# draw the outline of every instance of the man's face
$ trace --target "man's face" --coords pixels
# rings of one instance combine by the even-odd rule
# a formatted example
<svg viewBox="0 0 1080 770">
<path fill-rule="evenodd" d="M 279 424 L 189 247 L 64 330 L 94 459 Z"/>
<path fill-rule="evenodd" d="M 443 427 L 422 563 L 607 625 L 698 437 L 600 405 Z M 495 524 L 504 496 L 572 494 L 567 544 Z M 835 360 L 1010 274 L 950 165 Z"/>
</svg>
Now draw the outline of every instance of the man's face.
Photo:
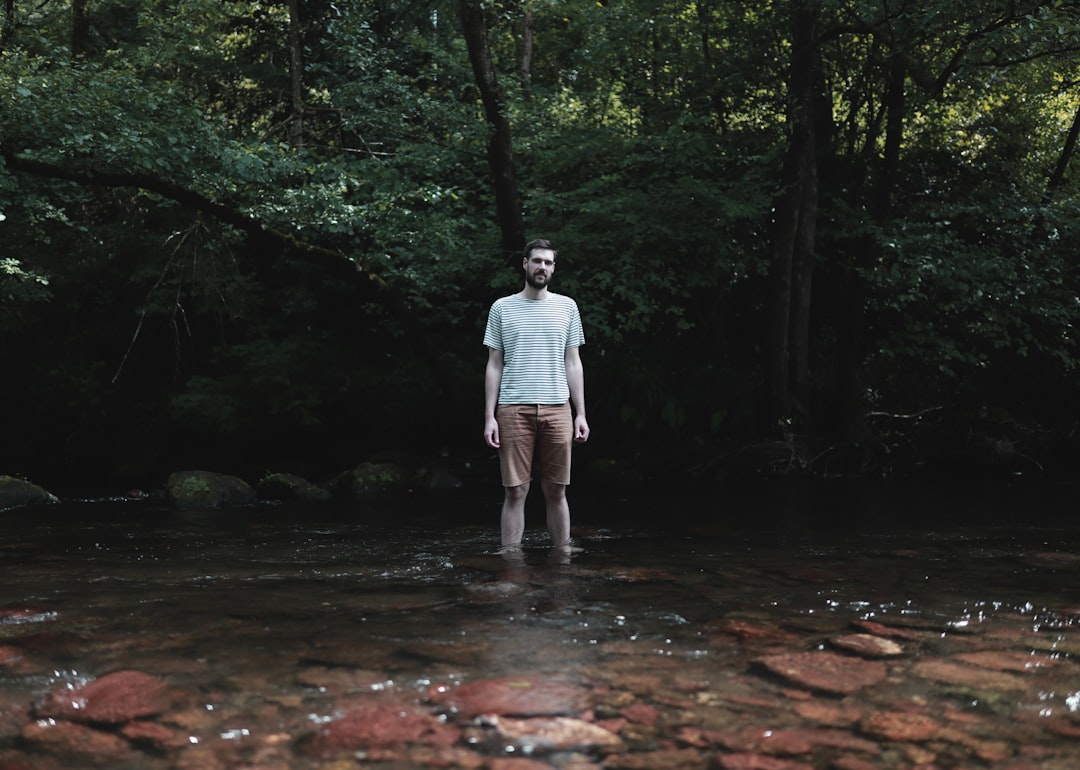
<svg viewBox="0 0 1080 770">
<path fill-rule="evenodd" d="M 534 249 L 527 258 L 523 259 L 523 266 L 525 271 L 526 281 L 530 286 L 536 289 L 541 289 L 547 286 L 555 269 L 555 253 L 550 249 Z"/>
</svg>

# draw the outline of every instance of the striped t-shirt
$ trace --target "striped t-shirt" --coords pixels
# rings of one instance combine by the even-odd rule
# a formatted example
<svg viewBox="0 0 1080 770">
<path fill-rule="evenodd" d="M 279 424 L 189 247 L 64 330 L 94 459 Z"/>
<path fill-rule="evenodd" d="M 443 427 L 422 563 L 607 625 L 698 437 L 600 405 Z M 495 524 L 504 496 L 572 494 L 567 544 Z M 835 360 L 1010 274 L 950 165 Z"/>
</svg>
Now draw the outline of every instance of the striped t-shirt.
<svg viewBox="0 0 1080 770">
<path fill-rule="evenodd" d="M 498 299 L 491 305 L 483 345 L 502 351 L 504 363 L 498 399 L 498 404 L 560 404 L 568 401 L 569 393 L 565 365 L 565 350 L 582 345 L 585 341 L 577 303 L 569 297 L 549 292 L 544 300 L 533 300 L 517 294 Z"/>
</svg>

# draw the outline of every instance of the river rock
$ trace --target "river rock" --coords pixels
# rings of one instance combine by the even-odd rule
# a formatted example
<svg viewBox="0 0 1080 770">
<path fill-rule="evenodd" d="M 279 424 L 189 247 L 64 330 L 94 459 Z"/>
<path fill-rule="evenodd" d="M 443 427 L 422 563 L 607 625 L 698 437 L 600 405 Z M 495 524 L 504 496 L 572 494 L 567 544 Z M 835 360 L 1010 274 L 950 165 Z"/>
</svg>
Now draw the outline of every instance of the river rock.
<svg viewBox="0 0 1080 770">
<path fill-rule="evenodd" d="M 606 757 L 602 766 L 604 770 L 703 770 L 715 766 L 699 752 L 690 748 L 666 749 L 644 752 L 629 752 Z"/>
<path fill-rule="evenodd" d="M 256 502 L 257 496 L 253 488 L 246 482 L 236 477 L 203 470 L 178 471 L 170 475 L 166 483 L 166 491 L 169 497 L 177 507 L 186 509 L 195 508 L 216 508 L 233 505 L 250 505 Z"/>
<path fill-rule="evenodd" d="M 117 724 L 162 713 L 172 705 L 173 699 L 169 687 L 161 680 L 148 674 L 133 670 L 123 670 L 106 675 L 75 688 L 63 688 L 48 695 L 34 707 L 34 713 L 40 719 L 64 719 L 77 722 L 99 724 Z"/>
<path fill-rule="evenodd" d="M 28 481 L 7 475 L 0 475 L 0 510 L 31 505 L 59 503 L 59 498 L 41 487 Z"/>
<path fill-rule="evenodd" d="M 288 501 L 295 500 L 309 502 L 321 502 L 329 500 L 332 496 L 331 491 L 318 486 L 303 478 L 295 475 L 284 473 L 272 473 L 262 478 L 257 484 L 257 494 L 260 500 L 281 501 Z"/>
<path fill-rule="evenodd" d="M 877 711 L 865 717 L 860 724 L 860 730 L 865 734 L 874 738 L 903 742 L 924 742 L 945 737 L 949 731 L 941 722 L 927 714 L 891 711 Z"/>
<path fill-rule="evenodd" d="M 466 730 L 465 736 L 471 743 L 492 744 L 495 750 L 504 750 L 509 746 L 525 753 L 543 753 L 557 751 L 614 751 L 621 748 L 622 742 L 616 735 L 597 725 L 580 719 L 565 717 L 541 717 L 521 719 L 491 715 L 478 719 L 478 724 Z"/>
<path fill-rule="evenodd" d="M 756 662 L 771 672 L 798 685 L 814 690 L 839 695 L 847 695 L 884 680 L 888 673 L 883 661 L 862 659 L 829 652 L 802 652 L 773 655 L 759 658 Z"/>
<path fill-rule="evenodd" d="M 364 500 L 398 494 L 408 491 L 412 486 L 413 477 L 398 464 L 386 462 L 363 462 L 340 475 L 334 483 L 335 490 L 354 499 Z"/>
<path fill-rule="evenodd" d="M 714 739 L 731 752 L 790 756 L 812 753 L 820 749 L 835 749 L 872 755 L 880 754 L 880 747 L 875 743 L 860 737 L 846 730 L 814 728 L 779 729 L 761 726 L 746 728 L 735 732 L 715 734 Z"/>
<path fill-rule="evenodd" d="M 455 687 L 435 687 L 428 694 L 433 702 L 448 711 L 454 712 L 464 719 L 491 714 L 510 717 L 571 716 L 579 714 L 590 706 L 588 689 L 577 685 L 540 678 L 523 676 L 516 678 L 498 678 L 478 680 Z"/>
<path fill-rule="evenodd" d="M 322 757 L 363 750 L 392 748 L 413 743 L 423 743 L 431 745 L 451 746 L 459 739 L 461 731 L 431 715 L 399 703 L 384 702 L 357 705 L 347 711 L 345 715 L 324 725 L 314 734 L 303 738 L 300 748 L 306 753 Z"/>
<path fill-rule="evenodd" d="M 888 658 L 903 655 L 905 649 L 897 641 L 870 634 L 860 633 L 858 634 L 845 634 L 833 637 L 829 639 L 830 644 L 865 658 Z"/>
<path fill-rule="evenodd" d="M 1021 675 L 971 666 L 946 660 L 935 660 L 920 661 L 912 668 L 912 672 L 917 676 L 937 682 L 969 689 L 979 692 L 991 692 L 1023 691 L 1027 684 Z"/>
<path fill-rule="evenodd" d="M 105 767 L 129 761 L 136 756 L 136 752 L 126 740 L 114 733 L 95 729 L 82 724 L 71 722 L 40 719 L 26 724 L 22 731 L 22 739 L 37 751 L 63 759 L 72 767 Z M 14 767 L 37 767 L 37 765 L 17 765 Z"/>
<path fill-rule="evenodd" d="M 1052 658 L 1047 655 L 1037 655 L 1024 651 L 994 650 L 986 650 L 954 655 L 956 660 L 976 666 L 1001 671 L 1006 671 L 1022 673 L 1030 673 L 1045 668 L 1061 668 L 1064 664 L 1064 660 L 1057 658 Z M 1071 675 L 1075 676 L 1076 672 L 1072 671 Z"/>
<path fill-rule="evenodd" d="M 721 754 L 717 759 L 718 766 L 724 770 L 814 770 L 814 765 L 795 760 L 778 758 L 754 753 Z"/>
</svg>

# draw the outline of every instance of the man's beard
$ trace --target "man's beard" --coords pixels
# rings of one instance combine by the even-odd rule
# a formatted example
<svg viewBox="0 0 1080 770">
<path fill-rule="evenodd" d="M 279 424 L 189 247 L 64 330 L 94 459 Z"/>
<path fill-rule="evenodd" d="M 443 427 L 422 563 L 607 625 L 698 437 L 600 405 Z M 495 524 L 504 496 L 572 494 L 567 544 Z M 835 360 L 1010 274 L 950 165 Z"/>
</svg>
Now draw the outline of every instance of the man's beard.
<svg viewBox="0 0 1080 770">
<path fill-rule="evenodd" d="M 528 284 L 535 289 L 544 289 L 548 284 L 550 276 L 547 275 L 541 276 L 534 274 L 529 274 L 526 279 Z"/>
</svg>

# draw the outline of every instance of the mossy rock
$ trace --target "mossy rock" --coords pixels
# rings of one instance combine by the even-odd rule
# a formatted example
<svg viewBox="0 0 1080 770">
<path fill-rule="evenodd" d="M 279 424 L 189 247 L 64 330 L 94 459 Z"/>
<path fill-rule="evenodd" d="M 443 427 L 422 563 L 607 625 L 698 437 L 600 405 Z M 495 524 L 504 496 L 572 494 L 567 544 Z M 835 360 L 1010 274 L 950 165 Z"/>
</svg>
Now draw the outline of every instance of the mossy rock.
<svg viewBox="0 0 1080 770">
<path fill-rule="evenodd" d="M 329 490 L 318 486 L 301 477 L 284 473 L 272 473 L 261 479 L 257 486 L 257 492 L 259 499 L 265 500 L 282 501 L 295 500 L 311 502 L 322 502 L 330 499 L 332 495 Z"/>
<path fill-rule="evenodd" d="M 254 504 L 257 499 L 254 489 L 246 482 L 236 477 L 202 470 L 176 472 L 170 475 L 166 483 L 166 492 L 175 505 L 180 508 L 218 508 L 223 506 L 246 505 Z"/>
<path fill-rule="evenodd" d="M 30 505 L 49 504 L 60 502 L 57 497 L 41 487 L 28 481 L 7 475 L 0 475 L 0 510 Z"/>
<path fill-rule="evenodd" d="M 356 499 L 366 499 L 398 495 L 409 491 L 413 485 L 413 476 L 397 464 L 364 462 L 345 472 L 338 478 L 337 489 L 344 494 Z"/>
</svg>

